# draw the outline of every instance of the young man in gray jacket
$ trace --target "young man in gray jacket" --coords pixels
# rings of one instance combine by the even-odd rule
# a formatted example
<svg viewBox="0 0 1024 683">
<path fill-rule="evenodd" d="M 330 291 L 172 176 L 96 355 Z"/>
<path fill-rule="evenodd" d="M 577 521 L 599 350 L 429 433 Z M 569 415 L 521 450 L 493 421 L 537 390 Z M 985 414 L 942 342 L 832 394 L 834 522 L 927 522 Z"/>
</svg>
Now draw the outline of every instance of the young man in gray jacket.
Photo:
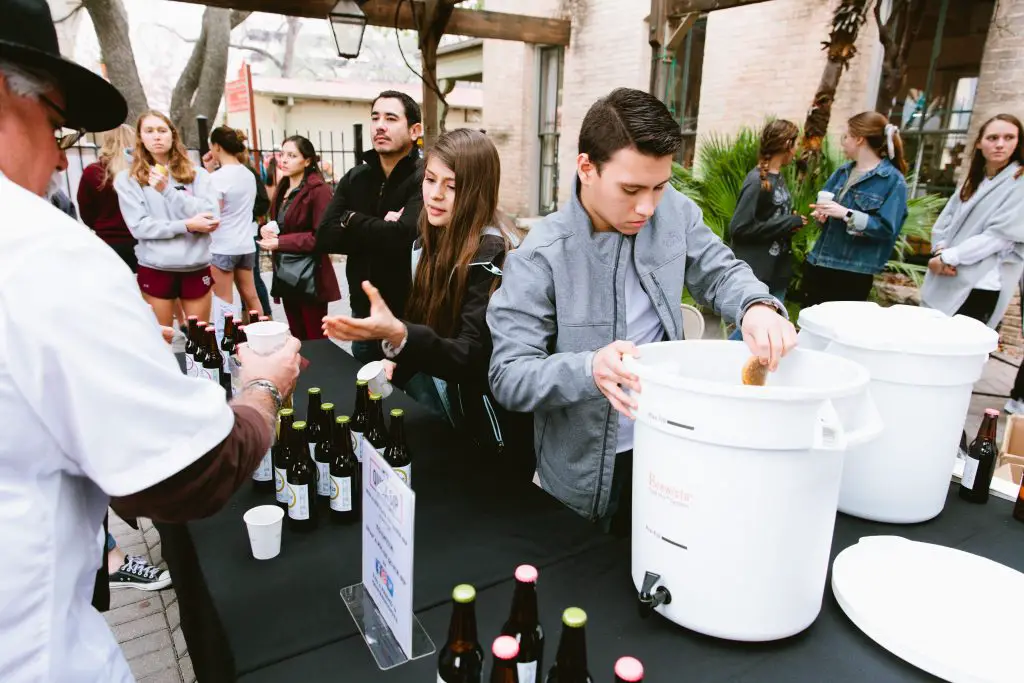
<svg viewBox="0 0 1024 683">
<path fill-rule="evenodd" d="M 703 224 L 699 207 L 669 186 L 673 156 L 681 145 L 680 129 L 665 106 L 654 97 L 639 90 L 620 88 L 594 104 L 584 119 L 580 134 L 576 184 L 570 204 L 535 225 L 521 246 L 507 256 L 501 285 L 490 301 L 487 318 L 494 344 L 489 373 L 494 396 L 509 410 L 535 413 L 534 435 L 541 486 L 573 510 L 617 533 L 629 533 L 634 401 L 626 390 L 639 391 L 638 378 L 623 367 L 623 354 L 640 355 L 636 345 L 683 338 L 680 304 L 684 286 L 700 301 L 728 319 L 739 320 L 751 351 L 774 371 L 780 357 L 796 344 L 796 335 L 781 306 L 743 263 Z"/>
</svg>

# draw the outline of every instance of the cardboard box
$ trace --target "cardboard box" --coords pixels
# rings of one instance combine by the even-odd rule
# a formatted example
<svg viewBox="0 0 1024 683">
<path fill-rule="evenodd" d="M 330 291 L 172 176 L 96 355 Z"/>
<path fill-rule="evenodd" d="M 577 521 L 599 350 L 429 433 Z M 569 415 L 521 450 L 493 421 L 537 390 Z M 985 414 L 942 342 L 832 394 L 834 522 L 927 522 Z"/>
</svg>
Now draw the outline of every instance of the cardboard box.
<svg viewBox="0 0 1024 683">
<path fill-rule="evenodd" d="M 998 458 L 996 466 L 995 476 L 1009 481 L 1019 486 L 1024 476 L 1024 415 L 1010 415 L 1006 424 L 1003 441 Z"/>
</svg>

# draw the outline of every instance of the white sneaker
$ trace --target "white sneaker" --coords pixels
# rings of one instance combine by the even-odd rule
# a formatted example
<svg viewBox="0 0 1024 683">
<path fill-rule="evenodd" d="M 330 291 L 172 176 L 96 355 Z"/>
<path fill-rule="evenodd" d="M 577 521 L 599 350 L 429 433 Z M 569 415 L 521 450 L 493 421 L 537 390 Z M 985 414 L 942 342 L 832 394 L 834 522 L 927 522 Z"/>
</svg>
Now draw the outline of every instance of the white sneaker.
<svg viewBox="0 0 1024 683">
<path fill-rule="evenodd" d="M 1009 414 L 1013 415 L 1018 414 L 1024 414 L 1024 401 L 1011 398 L 1006 403 L 1004 406 L 1004 411 Z"/>
</svg>

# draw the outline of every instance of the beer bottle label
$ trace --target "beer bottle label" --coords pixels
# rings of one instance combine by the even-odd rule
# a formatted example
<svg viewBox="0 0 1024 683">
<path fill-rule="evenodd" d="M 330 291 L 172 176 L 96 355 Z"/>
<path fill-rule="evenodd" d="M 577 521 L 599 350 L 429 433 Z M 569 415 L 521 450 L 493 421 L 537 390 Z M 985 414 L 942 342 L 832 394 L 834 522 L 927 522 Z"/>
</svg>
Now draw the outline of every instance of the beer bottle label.
<svg viewBox="0 0 1024 683">
<path fill-rule="evenodd" d="M 290 494 L 288 486 L 287 486 L 285 470 L 280 468 L 274 468 L 275 494 L 277 503 L 290 504 Z"/>
<path fill-rule="evenodd" d="M 973 489 L 975 483 L 979 462 L 980 461 L 968 455 L 964 460 L 964 469 L 961 481 L 962 485 L 968 489 Z"/>
<path fill-rule="evenodd" d="M 272 462 L 271 450 L 269 448 L 256 469 L 253 473 L 252 478 L 256 481 L 262 482 L 271 481 L 274 477 Z"/>
<path fill-rule="evenodd" d="M 352 511 L 351 477 L 338 477 L 330 476 L 330 508 L 335 511 L 342 512 Z"/>
<path fill-rule="evenodd" d="M 402 481 L 411 488 L 411 464 L 405 466 L 393 468 L 395 472 Z"/>
<path fill-rule="evenodd" d="M 208 368 L 201 366 L 199 368 L 199 377 L 211 380 L 215 383 L 219 384 L 220 380 L 220 371 L 216 368 Z"/>
<path fill-rule="evenodd" d="M 193 376 L 195 367 L 194 358 L 192 355 L 186 354 L 185 357 L 185 372 L 186 376 Z"/>
<path fill-rule="evenodd" d="M 519 683 L 536 683 L 537 677 L 537 661 L 532 661 L 534 662 L 517 663 L 517 670 Z"/>
<path fill-rule="evenodd" d="M 316 462 L 318 471 L 317 492 L 319 496 L 327 497 L 331 495 L 331 479 L 329 469 L 329 463 Z"/>
<path fill-rule="evenodd" d="M 361 432 L 352 431 L 352 441 L 354 452 L 358 461 L 362 463 L 362 453 L 361 448 L 364 437 Z"/>
<path fill-rule="evenodd" d="M 290 498 L 288 510 L 289 517 L 296 520 L 308 520 L 310 515 L 309 486 L 304 484 L 299 485 L 295 484 L 288 484 L 287 488 L 290 490 Z"/>
</svg>

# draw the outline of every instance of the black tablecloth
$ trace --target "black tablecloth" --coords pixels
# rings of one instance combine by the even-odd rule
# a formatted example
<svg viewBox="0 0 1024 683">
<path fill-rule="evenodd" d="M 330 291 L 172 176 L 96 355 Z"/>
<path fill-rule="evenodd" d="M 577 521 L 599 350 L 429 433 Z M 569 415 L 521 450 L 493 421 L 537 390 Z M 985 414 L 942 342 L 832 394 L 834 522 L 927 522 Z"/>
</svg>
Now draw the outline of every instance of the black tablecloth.
<svg viewBox="0 0 1024 683">
<path fill-rule="evenodd" d="M 822 611 L 812 627 L 794 637 L 770 643 L 738 643 L 703 636 L 678 626 L 657 615 L 645 621 L 639 618 L 629 572 L 630 550 L 628 541 L 617 540 L 584 552 L 541 571 L 539 585 L 541 618 L 547 632 L 546 668 L 554 656 L 560 630 L 559 615 L 564 606 L 577 605 L 588 611 L 588 650 L 591 674 L 598 681 L 612 680 L 612 666 L 617 657 L 628 654 L 643 660 L 649 682 L 810 682 L 848 683 L 939 680 L 895 657 L 866 637 L 844 616 L 827 585 Z M 837 520 L 831 558 L 863 536 L 889 534 L 959 548 L 1024 571 L 1024 526 L 1010 518 L 1011 504 L 997 499 L 982 507 L 960 501 L 952 486 L 945 511 L 933 521 L 909 526 L 877 524 L 842 515 Z M 378 670 L 361 637 L 355 636 L 242 677 L 243 683 L 276 683 L 280 681 L 385 681 L 409 683 L 435 680 L 436 654 L 383 673 Z M 479 634 L 486 647 L 507 616 L 514 582 L 507 581 L 480 592 L 477 604 Z M 439 648 L 444 642 L 451 608 L 446 605 L 420 612 L 419 617 Z M 947 600 L 959 600 L 972 578 L 964 577 L 964 586 L 951 586 Z M 967 625 L 963 628 L 986 628 L 984 624 Z"/>
<path fill-rule="evenodd" d="M 198 576 L 173 574 L 177 589 L 209 596 L 210 608 L 199 605 L 201 598 L 190 601 L 194 608 L 208 613 L 187 623 L 190 652 L 194 641 L 211 642 L 226 634 L 228 653 L 209 647 L 196 664 L 199 681 L 210 683 L 224 675 L 225 662 L 232 655 L 239 675 L 358 634 L 339 596 L 340 588 L 360 582 L 361 526 L 336 527 L 321 522 L 321 528 L 310 534 L 293 534 L 285 527 L 281 556 L 267 562 L 253 560 L 242 515 L 251 506 L 273 503 L 273 495 L 257 494 L 247 486 L 216 516 L 187 525 L 198 559 Z M 414 591 L 414 608 L 422 610 L 447 603 L 453 586 L 464 581 L 483 589 L 510 578 L 517 564 L 528 561 L 542 568 L 611 541 L 591 524 L 573 514 L 528 481 L 511 481 L 500 463 L 477 452 L 445 424 L 396 389 L 384 407 L 405 409 L 408 444 L 413 457 L 413 487 L 417 494 Z M 353 407 L 357 362 L 331 342 L 304 343 L 302 354 L 311 362 L 300 379 L 295 398 L 296 414 L 306 417 L 306 388 L 319 385 L 325 402 L 335 402 L 337 414 L 348 414 Z M 210 672 L 208 681 L 199 670 Z"/>
</svg>

